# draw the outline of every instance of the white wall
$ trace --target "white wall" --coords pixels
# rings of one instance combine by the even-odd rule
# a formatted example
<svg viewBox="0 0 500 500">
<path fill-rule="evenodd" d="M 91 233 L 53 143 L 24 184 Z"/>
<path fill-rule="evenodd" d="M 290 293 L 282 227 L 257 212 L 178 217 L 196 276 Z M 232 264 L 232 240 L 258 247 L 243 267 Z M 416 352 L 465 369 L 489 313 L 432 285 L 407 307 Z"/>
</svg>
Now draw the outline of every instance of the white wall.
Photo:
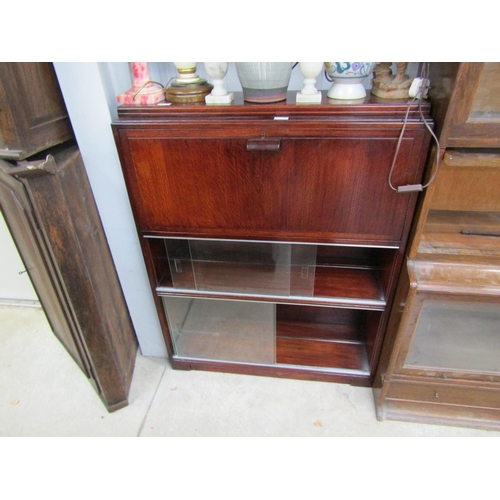
<svg viewBox="0 0 500 500">
<path fill-rule="evenodd" d="M 117 271 L 136 332 L 142 353 L 149 356 L 166 356 L 166 350 L 148 280 L 135 226 L 111 129 L 113 111 L 109 108 L 114 86 L 126 90 L 131 86 L 130 74 L 127 63 L 54 63 L 60 85 L 81 152 Z"/>
<path fill-rule="evenodd" d="M 39 302 L 28 275 L 25 271 L 25 267 L 23 262 L 13 241 L 3 216 L 0 211 L 0 253 L 1 257 L 0 262 L 0 305 L 18 305 L 39 306 Z"/>
</svg>

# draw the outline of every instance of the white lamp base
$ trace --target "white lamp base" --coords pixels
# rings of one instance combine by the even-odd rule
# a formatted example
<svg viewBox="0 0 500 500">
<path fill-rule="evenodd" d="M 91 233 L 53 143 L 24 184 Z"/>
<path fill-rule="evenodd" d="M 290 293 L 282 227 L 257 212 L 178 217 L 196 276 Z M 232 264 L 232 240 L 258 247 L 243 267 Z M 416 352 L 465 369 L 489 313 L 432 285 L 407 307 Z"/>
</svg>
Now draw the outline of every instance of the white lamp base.
<svg viewBox="0 0 500 500">
<path fill-rule="evenodd" d="M 227 93 L 226 95 L 218 96 L 214 96 L 210 94 L 206 96 L 205 95 L 205 100 L 206 104 L 230 104 L 234 99 L 234 93 Z"/>
<path fill-rule="evenodd" d="M 297 93 L 296 98 L 296 103 L 305 103 L 303 104 L 312 103 L 321 103 L 322 99 L 322 95 L 321 91 L 319 91 L 315 94 L 303 94 L 300 92 Z"/>
</svg>

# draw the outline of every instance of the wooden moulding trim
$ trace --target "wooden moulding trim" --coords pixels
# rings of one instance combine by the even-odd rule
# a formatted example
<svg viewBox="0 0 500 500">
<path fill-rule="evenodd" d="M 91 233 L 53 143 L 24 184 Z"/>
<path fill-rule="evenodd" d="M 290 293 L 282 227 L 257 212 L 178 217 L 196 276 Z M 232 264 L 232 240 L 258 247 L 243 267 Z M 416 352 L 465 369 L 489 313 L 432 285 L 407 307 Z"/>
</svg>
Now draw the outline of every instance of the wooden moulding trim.
<svg viewBox="0 0 500 500">
<path fill-rule="evenodd" d="M 493 153 L 489 149 L 487 152 L 474 150 L 468 152 L 450 149 L 445 152 L 444 159 L 444 163 L 451 167 L 467 167 L 478 168 L 487 167 L 500 168 L 500 153 Z"/>
<path fill-rule="evenodd" d="M 371 386 L 370 374 L 361 370 L 354 370 L 316 367 L 292 365 L 264 365 L 208 360 L 190 359 L 173 356 L 171 360 L 173 368 L 177 369 L 192 370 L 202 370 L 265 376 L 293 378 L 311 380 L 347 383 L 354 385 L 369 387 Z"/>
<path fill-rule="evenodd" d="M 388 400 L 377 408 L 377 415 L 380 420 L 393 420 L 432 424 L 468 427 L 489 430 L 500 430 L 500 411 L 488 409 L 443 405 L 431 403 L 424 403 L 409 401 L 404 401 Z"/>
<path fill-rule="evenodd" d="M 406 115 L 408 104 L 407 100 L 398 100 L 378 99 L 368 95 L 364 102 L 353 105 L 329 99 L 324 91 L 321 105 L 297 105 L 295 101 L 295 92 L 288 92 L 287 100 L 276 103 L 262 104 L 249 103 L 243 100 L 242 93 L 236 91 L 235 99 L 231 105 L 225 106 L 208 106 L 204 103 L 188 104 L 161 104 L 153 106 L 123 105 L 118 107 L 118 116 L 120 121 L 155 120 L 161 121 L 171 119 L 193 118 L 193 116 L 220 117 L 228 118 L 238 115 L 246 115 L 250 117 L 257 117 L 292 116 L 296 117 L 305 116 L 307 120 L 321 116 L 330 116 L 338 118 L 343 115 L 349 119 L 353 118 L 360 120 L 365 114 L 368 120 L 372 121 L 379 116 L 385 120 L 392 116 L 395 120 L 401 120 Z M 413 104 L 408 118 L 410 122 L 422 122 L 417 104 Z M 430 106 L 429 102 L 424 102 L 421 107 L 425 117 L 429 118 Z"/>
<path fill-rule="evenodd" d="M 413 260 L 408 262 L 411 280 L 417 287 L 421 291 L 426 291 L 457 294 L 464 295 L 471 294 L 498 295 L 500 291 L 500 263 L 495 266 L 489 264 L 466 262 L 442 262 L 417 260 Z"/>
</svg>

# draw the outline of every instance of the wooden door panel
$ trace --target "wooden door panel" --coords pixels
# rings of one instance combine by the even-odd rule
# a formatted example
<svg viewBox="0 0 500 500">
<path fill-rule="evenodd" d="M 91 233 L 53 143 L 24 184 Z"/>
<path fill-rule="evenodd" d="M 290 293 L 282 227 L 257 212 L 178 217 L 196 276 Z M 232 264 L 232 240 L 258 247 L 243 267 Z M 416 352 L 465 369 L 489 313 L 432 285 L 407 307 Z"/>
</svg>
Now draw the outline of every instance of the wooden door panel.
<svg viewBox="0 0 500 500">
<path fill-rule="evenodd" d="M 290 166 L 287 206 L 288 210 L 288 230 L 292 232 L 322 233 L 337 238 L 364 240 L 401 240 L 411 194 L 398 194 L 389 187 L 388 178 L 396 146 L 396 139 L 336 138 L 293 140 L 293 162 Z M 412 156 L 415 140 L 403 139 L 391 181 L 395 187 L 416 182 L 418 163 Z"/>
<path fill-rule="evenodd" d="M 74 334 L 75 328 L 71 314 L 65 301 L 60 299 L 63 293 L 59 282 L 53 271 L 50 256 L 45 246 L 40 241 L 41 236 L 38 223 L 33 213 L 32 206 L 23 184 L 8 173 L 10 165 L 0 160 L 0 209 L 3 214 L 38 297 L 54 334 L 63 345 L 87 377 L 91 377 L 89 363 L 80 339 Z"/>
</svg>

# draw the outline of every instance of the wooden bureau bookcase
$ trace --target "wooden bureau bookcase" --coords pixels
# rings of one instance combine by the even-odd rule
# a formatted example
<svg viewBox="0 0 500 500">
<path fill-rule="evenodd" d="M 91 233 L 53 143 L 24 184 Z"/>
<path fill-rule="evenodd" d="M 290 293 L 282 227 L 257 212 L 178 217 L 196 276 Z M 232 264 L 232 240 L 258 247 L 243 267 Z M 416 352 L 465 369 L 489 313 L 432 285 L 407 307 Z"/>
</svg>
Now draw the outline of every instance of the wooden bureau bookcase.
<svg viewBox="0 0 500 500">
<path fill-rule="evenodd" d="M 339 103 L 325 99 L 321 105 L 296 106 L 290 94 L 288 102 L 262 105 L 245 103 L 239 95 L 232 105 L 178 104 L 148 107 L 120 106 L 113 129 L 149 277 L 173 368 L 213 370 L 371 385 L 378 360 L 396 280 L 400 270 L 417 197 L 416 193 L 396 193 L 387 181 L 407 107 L 406 101 L 387 101 L 369 97 L 359 104 Z M 408 123 L 392 177 L 394 187 L 421 182 L 430 138 L 415 104 L 409 114 Z M 428 104 L 422 110 L 428 116 Z"/>
</svg>

